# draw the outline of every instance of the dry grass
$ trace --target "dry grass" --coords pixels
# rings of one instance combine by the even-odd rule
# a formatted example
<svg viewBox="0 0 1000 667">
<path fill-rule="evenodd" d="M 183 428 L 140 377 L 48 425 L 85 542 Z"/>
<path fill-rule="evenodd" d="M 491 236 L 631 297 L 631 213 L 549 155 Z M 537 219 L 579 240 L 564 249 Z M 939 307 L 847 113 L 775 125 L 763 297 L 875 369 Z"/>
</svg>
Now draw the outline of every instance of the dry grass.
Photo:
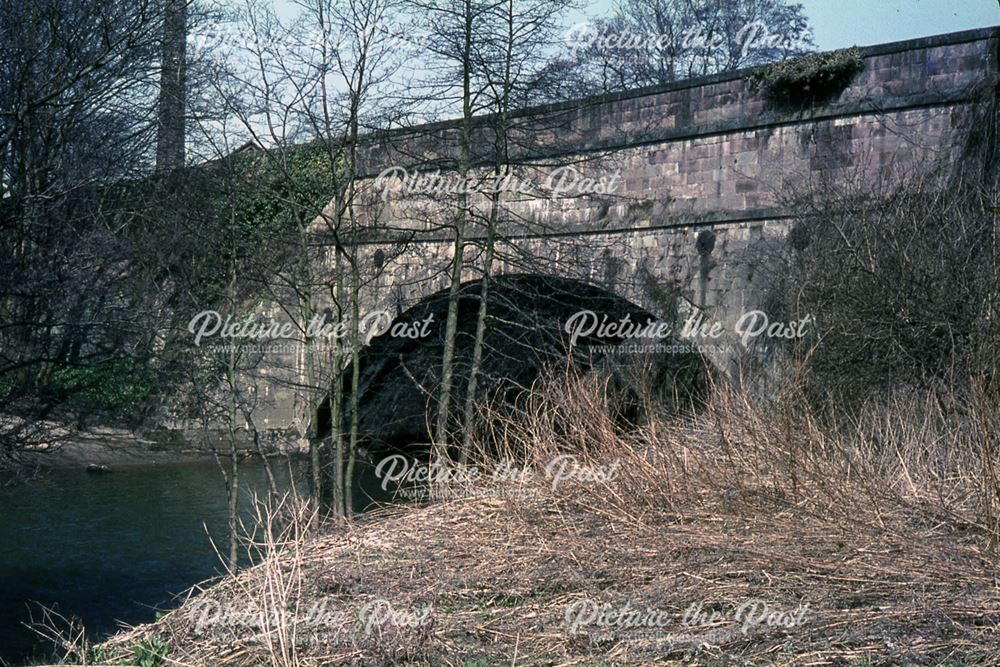
<svg viewBox="0 0 1000 667">
<path fill-rule="evenodd" d="M 1000 665 L 1000 589 L 996 543 L 996 485 L 991 477 L 1000 425 L 996 406 L 980 397 L 969 399 L 898 396 L 870 408 L 848 425 L 825 426 L 788 395 L 765 407 L 720 390 L 702 415 L 685 423 L 655 419 L 624 433 L 608 416 L 604 384 L 596 378 L 568 375 L 538 388 L 527 422 L 507 421 L 495 429 L 512 452 L 526 452 L 535 479 L 465 486 L 468 497 L 374 513 L 354 523 L 329 523 L 304 540 L 294 539 L 260 565 L 203 592 L 157 622 L 111 639 L 104 649 L 125 659 L 137 641 L 156 635 L 172 647 L 165 664 L 206 665 L 319 664 L 548 665 L 650 664 L 933 665 Z M 567 609 L 583 601 L 660 612 L 663 623 L 650 631 L 626 627 L 586 627 L 574 634 L 566 626 Z M 254 629 L 223 624 L 198 629 L 198 607 L 217 600 L 240 609 L 298 611 L 297 621 L 282 628 L 271 622 Z M 553 456 L 575 451 L 581 463 L 606 470 L 617 463 L 618 474 L 611 481 L 551 483 L 542 472 Z M 772 610 L 802 610 L 802 623 L 787 628 L 760 624 L 741 632 L 733 611 L 750 600 L 765 600 Z M 409 623 L 363 616 L 366 603 L 412 615 Z M 711 623 L 684 624 L 685 611 L 700 603 L 704 622 L 712 611 L 720 612 Z M 319 602 L 329 614 L 316 626 L 305 615 Z"/>
</svg>

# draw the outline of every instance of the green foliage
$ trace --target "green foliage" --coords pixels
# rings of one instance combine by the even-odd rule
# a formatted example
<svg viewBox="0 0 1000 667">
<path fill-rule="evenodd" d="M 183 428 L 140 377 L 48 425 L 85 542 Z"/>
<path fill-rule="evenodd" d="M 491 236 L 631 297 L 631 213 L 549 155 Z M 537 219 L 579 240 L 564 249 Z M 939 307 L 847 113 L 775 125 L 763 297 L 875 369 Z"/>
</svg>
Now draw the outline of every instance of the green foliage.
<svg viewBox="0 0 1000 667">
<path fill-rule="evenodd" d="M 757 69 L 749 75 L 748 80 L 753 91 L 761 93 L 771 102 L 783 106 L 797 106 L 827 101 L 838 95 L 865 66 L 865 61 L 858 47 L 854 47 L 785 60 Z"/>
<path fill-rule="evenodd" d="M 267 154 L 257 152 L 235 156 L 231 161 L 230 179 L 224 188 L 215 191 L 216 203 L 222 213 L 231 215 L 235 235 L 251 249 L 258 243 L 280 237 L 312 221 L 333 196 L 333 176 L 329 152 L 324 144 L 317 142 Z"/>
<path fill-rule="evenodd" d="M 163 664 L 167 655 L 170 651 L 169 645 L 155 635 L 137 642 L 133 646 L 133 650 L 135 658 L 135 664 L 139 667 L 158 667 Z"/>
<path fill-rule="evenodd" d="M 183 206 L 195 211 L 203 219 L 198 226 L 203 245 L 199 250 L 203 255 L 204 279 L 208 285 L 224 285 L 232 267 L 242 274 L 247 266 L 258 260 L 269 266 L 280 264 L 279 255 L 298 252 L 302 232 L 334 197 L 336 176 L 328 146 L 321 141 L 293 147 L 267 151 L 247 149 L 203 168 L 188 185 L 183 197 Z M 175 211 L 167 211 L 166 215 L 176 215 Z"/>
<path fill-rule="evenodd" d="M 76 400 L 90 408 L 128 412 L 139 408 L 152 391 L 156 374 L 150 369 L 139 365 L 132 360 L 123 358 L 115 358 L 93 365 L 67 366 L 54 369 L 49 379 L 49 389 L 59 400 Z"/>
<path fill-rule="evenodd" d="M 236 163 L 237 183 L 233 202 L 237 223 L 247 230 L 281 231 L 294 228 L 299 223 L 310 223 L 333 196 L 332 172 L 329 152 L 321 142 L 294 147 L 281 153 L 240 160 Z"/>
<path fill-rule="evenodd" d="M 90 649 L 87 662 L 98 664 L 102 664 L 108 660 L 108 656 L 105 650 L 102 646 L 95 646 Z"/>
<path fill-rule="evenodd" d="M 117 664 L 121 662 L 129 661 L 133 656 L 127 649 L 119 648 L 109 648 L 104 645 L 90 646 L 86 653 L 86 659 L 80 664 L 91 665 Z"/>
</svg>

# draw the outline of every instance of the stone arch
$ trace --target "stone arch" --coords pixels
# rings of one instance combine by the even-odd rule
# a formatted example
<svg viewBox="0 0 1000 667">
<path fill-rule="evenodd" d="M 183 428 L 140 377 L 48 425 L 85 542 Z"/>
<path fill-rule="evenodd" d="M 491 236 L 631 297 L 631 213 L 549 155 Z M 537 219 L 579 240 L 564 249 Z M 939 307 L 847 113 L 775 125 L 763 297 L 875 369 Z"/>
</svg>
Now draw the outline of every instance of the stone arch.
<svg viewBox="0 0 1000 667">
<path fill-rule="evenodd" d="M 493 277 L 489 288 L 487 324 L 479 392 L 513 402 L 552 364 L 565 364 L 568 358 L 585 370 L 613 360 L 616 364 L 641 355 L 655 384 L 663 386 L 664 394 L 690 406 L 704 400 L 708 384 L 708 364 L 691 346 L 680 343 L 669 329 L 671 322 L 658 322 L 650 312 L 600 287 L 572 278 L 534 274 L 506 274 Z M 430 440 L 429 426 L 434 423 L 449 290 L 440 290 L 426 297 L 394 319 L 391 326 L 362 350 L 359 361 L 359 437 L 368 451 L 412 451 Z M 455 403 L 460 407 L 464 402 L 482 286 L 481 280 L 470 280 L 461 284 L 455 369 Z M 344 384 L 344 429 L 350 423 L 350 389 L 352 369 L 348 367 L 341 379 Z M 330 432 L 329 402 L 324 402 L 315 433 L 322 437 Z M 620 332 L 652 334 L 643 336 L 619 336 Z M 617 324 L 616 331 L 602 325 Z"/>
</svg>

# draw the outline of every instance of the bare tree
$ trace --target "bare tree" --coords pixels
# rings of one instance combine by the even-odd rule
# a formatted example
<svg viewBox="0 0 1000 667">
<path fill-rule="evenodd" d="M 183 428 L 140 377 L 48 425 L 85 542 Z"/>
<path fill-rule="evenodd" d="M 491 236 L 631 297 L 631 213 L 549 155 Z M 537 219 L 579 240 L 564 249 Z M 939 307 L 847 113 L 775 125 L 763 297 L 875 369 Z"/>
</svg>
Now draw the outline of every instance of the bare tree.
<svg viewBox="0 0 1000 667">
<path fill-rule="evenodd" d="M 488 124 L 493 135 L 491 181 L 497 185 L 513 168 L 510 156 L 510 115 L 517 100 L 531 97 L 530 87 L 537 82 L 539 69 L 543 66 L 545 53 L 563 12 L 571 6 L 569 2 L 515 2 L 508 0 L 491 7 L 497 29 L 483 36 L 487 46 L 478 52 L 478 65 L 486 80 L 485 97 L 489 114 Z M 504 210 L 502 189 L 495 185 L 488 193 L 489 203 L 481 254 L 481 283 L 472 356 L 466 388 L 462 424 L 462 444 L 460 456 L 463 461 L 468 455 L 472 444 L 476 402 L 481 399 L 477 392 L 487 319 L 490 279 L 492 275 L 499 221 Z"/>
<path fill-rule="evenodd" d="M 457 89 L 457 101 L 461 109 L 456 175 L 461 183 L 468 180 L 472 159 L 472 125 L 481 83 L 475 72 L 474 45 L 488 13 L 488 4 L 475 0 L 455 0 L 448 2 L 413 2 L 414 9 L 421 13 L 420 23 L 432 38 L 428 45 L 432 57 L 440 58 L 446 71 L 446 75 L 434 81 L 434 85 L 450 91 Z M 443 464 L 450 459 L 449 448 L 449 435 L 460 283 L 465 265 L 464 255 L 466 229 L 469 217 L 469 195 L 463 187 L 457 195 L 449 226 L 452 245 L 452 255 L 447 272 L 450 288 L 440 380 L 437 396 L 433 456 Z"/>
<path fill-rule="evenodd" d="M 287 385 L 305 400 L 305 424 L 309 434 L 311 478 L 316 494 L 332 481 L 335 512 L 350 515 L 353 511 L 350 489 L 358 448 L 356 423 L 357 397 L 345 412 L 338 394 L 344 390 L 340 375 L 362 344 L 360 330 L 362 290 L 371 277 L 360 264 L 359 243 L 373 230 L 366 211 L 359 210 L 360 193 L 357 183 L 360 136 L 392 117 L 378 92 L 399 56 L 391 47 L 386 28 L 392 21 L 396 3 L 391 0 L 317 0 L 301 4 L 302 13 L 291 23 L 282 23 L 267 6 L 249 1 L 240 16 L 242 34 L 253 35 L 242 51 L 242 66 L 237 62 L 220 81 L 219 92 L 238 124 L 237 133 L 250 138 L 261 161 L 274 177 L 260 196 L 273 202 L 272 214 L 289 222 L 284 241 L 287 250 L 260 270 L 269 275 L 260 288 L 297 330 L 301 353 L 285 372 Z M 347 334 L 347 340 L 320 341 L 313 331 L 317 318 Z M 318 413 L 335 403 L 330 439 L 318 438 Z M 330 475 L 323 472 L 327 455 L 332 455 Z"/>
<path fill-rule="evenodd" d="M 18 413 L 36 425 L 75 404 L 114 405 L 109 375 L 125 381 L 124 374 L 142 364 L 141 320 L 156 321 L 155 297 L 141 292 L 142 279 L 121 280 L 135 246 L 118 234 L 130 205 L 108 184 L 145 171 L 152 140 L 151 105 L 146 103 L 156 84 L 151 75 L 159 48 L 159 7 L 149 2 L 126 3 L 113 0 L 83 0 L 71 2 L 30 1 L 0 3 L 0 187 L 0 393 L 4 393 L 5 417 Z M 0 432 L 0 463 L 17 456 L 26 439 L 49 440 L 45 430 L 6 428 L 19 420 L 5 420 Z"/>
<path fill-rule="evenodd" d="M 571 26 L 565 33 L 564 53 L 557 55 L 539 78 L 547 85 L 538 88 L 546 99 L 558 99 L 631 89 L 755 65 L 805 54 L 814 48 L 811 34 L 801 5 L 781 0 L 734 0 L 728 3 L 709 0 L 626 0 L 616 5 L 612 16 Z"/>
</svg>

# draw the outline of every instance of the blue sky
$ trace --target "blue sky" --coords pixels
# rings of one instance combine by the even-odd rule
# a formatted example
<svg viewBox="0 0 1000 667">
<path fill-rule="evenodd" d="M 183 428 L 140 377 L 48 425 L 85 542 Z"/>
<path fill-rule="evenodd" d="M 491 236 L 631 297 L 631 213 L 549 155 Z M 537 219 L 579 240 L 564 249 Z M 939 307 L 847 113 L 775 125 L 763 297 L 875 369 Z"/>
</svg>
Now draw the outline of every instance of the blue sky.
<svg viewBox="0 0 1000 667">
<path fill-rule="evenodd" d="M 829 50 L 856 45 L 861 46 L 909 39 L 988 26 L 1000 25 L 1000 0 L 796 0 L 801 4 L 813 30 L 814 40 L 820 50 Z M 599 0 L 588 4 L 585 14 L 592 18 L 608 13 L 613 0 Z"/>
<path fill-rule="evenodd" d="M 1000 3 L 996 0 L 799 0 L 812 27 L 815 42 L 822 51 L 856 45 L 870 45 L 989 26 L 1000 25 Z"/>
<path fill-rule="evenodd" d="M 1000 24 L 1000 0 L 797 0 L 802 5 L 812 27 L 815 42 L 822 51 L 856 45 L 867 45 L 901 40 Z M 608 13 L 613 0 L 598 0 L 587 4 L 584 14 L 591 18 Z M 288 17 L 295 11 L 293 0 L 274 0 L 280 16 Z"/>
</svg>

